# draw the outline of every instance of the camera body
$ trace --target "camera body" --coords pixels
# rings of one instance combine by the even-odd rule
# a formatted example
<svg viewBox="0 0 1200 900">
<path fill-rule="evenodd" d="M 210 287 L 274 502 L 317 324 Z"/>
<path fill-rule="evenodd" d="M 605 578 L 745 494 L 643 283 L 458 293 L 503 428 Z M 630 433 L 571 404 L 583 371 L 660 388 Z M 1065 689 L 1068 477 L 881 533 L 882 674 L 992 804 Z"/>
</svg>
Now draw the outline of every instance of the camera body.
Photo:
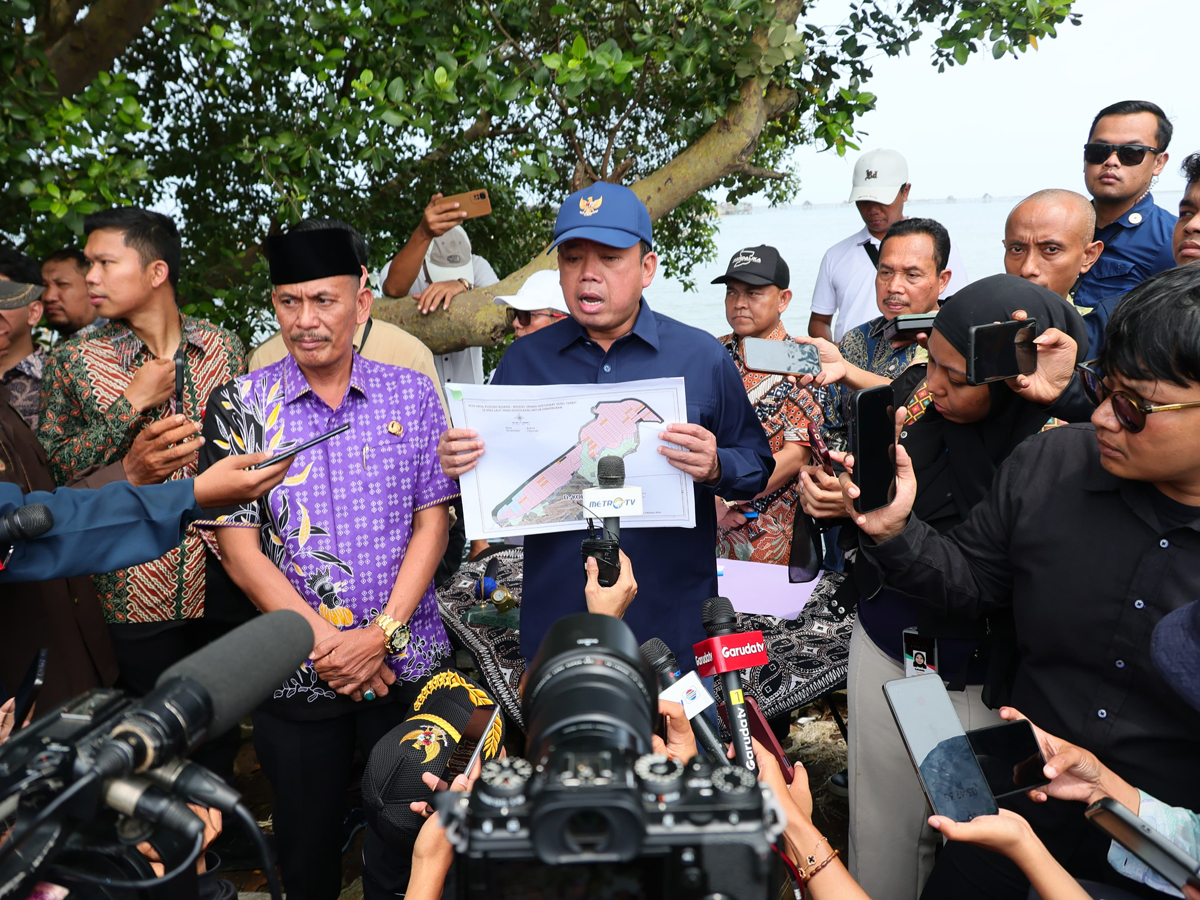
<svg viewBox="0 0 1200 900">
<path fill-rule="evenodd" d="M 584 896 L 590 898 L 705 898 L 718 895 L 729 900 L 766 900 L 772 869 L 771 845 L 786 824 L 773 796 L 747 768 L 711 764 L 701 756 L 686 764 L 651 752 L 651 729 L 657 710 L 657 681 L 628 626 L 616 618 L 585 613 L 564 618 L 551 627 L 532 666 L 524 697 L 529 759 L 490 760 L 470 793 L 442 793 L 436 797 L 448 838 L 458 851 L 457 888 L 461 898 L 513 898 L 543 896 Z"/>
<path fill-rule="evenodd" d="M 646 754 L 629 765 L 603 754 L 568 753 L 535 770 L 525 759 L 488 761 L 471 794 L 445 794 L 442 811 L 449 837 L 458 852 L 457 882 L 460 898 L 508 896 L 549 892 L 562 895 L 700 899 L 713 895 L 745 900 L 767 898 L 772 865 L 770 845 L 784 825 L 773 797 L 747 769 L 731 766 L 712 767 L 700 758 L 684 764 L 664 756 Z"/>
</svg>

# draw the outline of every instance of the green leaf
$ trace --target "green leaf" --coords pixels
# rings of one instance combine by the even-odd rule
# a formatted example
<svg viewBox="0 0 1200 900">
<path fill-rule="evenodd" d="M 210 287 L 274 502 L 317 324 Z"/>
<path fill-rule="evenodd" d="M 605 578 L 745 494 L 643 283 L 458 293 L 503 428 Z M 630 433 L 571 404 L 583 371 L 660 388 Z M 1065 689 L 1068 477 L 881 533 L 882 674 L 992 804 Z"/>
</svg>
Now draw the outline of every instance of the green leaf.
<svg viewBox="0 0 1200 900">
<path fill-rule="evenodd" d="M 588 52 L 588 46 L 585 40 L 581 34 L 577 34 L 572 45 L 571 54 L 576 60 L 580 60 L 587 56 Z"/>
<path fill-rule="evenodd" d="M 1008 48 L 1007 43 L 1003 40 L 999 40 L 993 45 L 992 54 L 995 59 L 999 59 L 1003 57 Z"/>
<path fill-rule="evenodd" d="M 386 93 L 387 98 L 393 103 L 398 104 L 404 101 L 406 95 L 404 81 L 401 77 L 397 76 L 390 81 L 387 86 Z"/>
<path fill-rule="evenodd" d="M 388 109 L 384 111 L 381 116 L 381 120 L 394 127 L 401 127 L 404 123 L 404 118 L 397 111 Z"/>
<path fill-rule="evenodd" d="M 369 69 L 364 69 L 361 74 L 359 80 L 364 85 L 370 85 L 374 79 L 374 73 Z"/>
<path fill-rule="evenodd" d="M 223 38 L 225 34 L 225 28 L 219 24 L 213 23 L 209 29 L 209 34 L 215 39 L 219 40 Z"/>
</svg>

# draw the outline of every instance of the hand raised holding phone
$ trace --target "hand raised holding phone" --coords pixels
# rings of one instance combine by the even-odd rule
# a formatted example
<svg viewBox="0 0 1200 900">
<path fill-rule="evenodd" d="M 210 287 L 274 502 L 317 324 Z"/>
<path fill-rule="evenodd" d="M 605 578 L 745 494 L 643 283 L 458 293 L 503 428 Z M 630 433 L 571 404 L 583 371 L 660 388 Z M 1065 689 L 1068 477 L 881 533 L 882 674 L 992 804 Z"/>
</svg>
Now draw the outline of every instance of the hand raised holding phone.
<svg viewBox="0 0 1200 900">
<path fill-rule="evenodd" d="M 897 442 L 895 446 L 895 491 L 893 500 L 889 504 L 865 513 L 854 512 L 851 517 L 856 525 L 878 543 L 888 540 L 900 534 L 904 529 L 911 513 L 917 490 L 917 482 L 911 459 L 903 446 Z M 831 451 L 831 457 L 845 467 L 850 477 L 841 481 L 848 508 L 853 508 L 853 504 L 863 493 L 854 482 L 854 458 L 852 454 Z M 896 412 L 895 425 L 897 437 L 903 425 L 905 414 L 903 409 Z"/>
</svg>

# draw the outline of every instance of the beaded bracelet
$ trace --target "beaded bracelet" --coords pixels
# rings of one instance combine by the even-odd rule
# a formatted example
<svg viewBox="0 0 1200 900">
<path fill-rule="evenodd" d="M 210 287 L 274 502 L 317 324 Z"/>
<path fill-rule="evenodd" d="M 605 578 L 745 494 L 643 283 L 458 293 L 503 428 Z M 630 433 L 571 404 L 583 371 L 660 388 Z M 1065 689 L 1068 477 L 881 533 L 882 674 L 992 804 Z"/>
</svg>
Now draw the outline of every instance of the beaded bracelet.
<svg viewBox="0 0 1200 900">
<path fill-rule="evenodd" d="M 821 871 L 840 855 L 838 850 L 834 849 L 822 862 L 813 867 L 805 869 L 801 874 L 801 880 L 806 884 L 817 874 Z"/>
</svg>

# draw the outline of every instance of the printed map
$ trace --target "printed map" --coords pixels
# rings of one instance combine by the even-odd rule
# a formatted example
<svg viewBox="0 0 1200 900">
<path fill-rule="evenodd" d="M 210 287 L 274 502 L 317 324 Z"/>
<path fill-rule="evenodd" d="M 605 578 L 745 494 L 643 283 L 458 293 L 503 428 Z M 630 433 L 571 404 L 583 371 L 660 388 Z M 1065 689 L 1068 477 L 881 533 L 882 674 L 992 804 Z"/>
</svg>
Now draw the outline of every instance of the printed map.
<svg viewBox="0 0 1200 900">
<path fill-rule="evenodd" d="M 460 477 L 465 525 L 469 539 L 504 539 L 514 536 L 585 528 L 586 515 L 581 505 L 583 489 L 597 486 L 597 460 L 607 454 L 624 458 L 627 484 L 643 489 L 642 515 L 622 517 L 622 527 L 695 527 L 695 489 L 689 476 L 672 466 L 657 449 L 665 444 L 659 436 L 669 424 L 689 421 L 683 378 L 664 378 L 620 383 L 565 385 L 447 385 L 447 397 L 454 428 L 472 428 L 485 445 L 477 466 Z"/>
<path fill-rule="evenodd" d="M 579 518 L 579 502 L 583 488 L 597 486 L 597 461 L 601 455 L 616 455 L 624 458 L 640 446 L 640 422 L 662 423 L 663 419 L 646 404 L 634 398 L 626 398 L 618 401 L 600 403 L 590 409 L 594 417 L 579 430 L 579 441 L 565 453 L 527 479 L 493 511 L 494 520 L 502 526 L 524 524 L 530 521 L 571 521 Z"/>
</svg>

